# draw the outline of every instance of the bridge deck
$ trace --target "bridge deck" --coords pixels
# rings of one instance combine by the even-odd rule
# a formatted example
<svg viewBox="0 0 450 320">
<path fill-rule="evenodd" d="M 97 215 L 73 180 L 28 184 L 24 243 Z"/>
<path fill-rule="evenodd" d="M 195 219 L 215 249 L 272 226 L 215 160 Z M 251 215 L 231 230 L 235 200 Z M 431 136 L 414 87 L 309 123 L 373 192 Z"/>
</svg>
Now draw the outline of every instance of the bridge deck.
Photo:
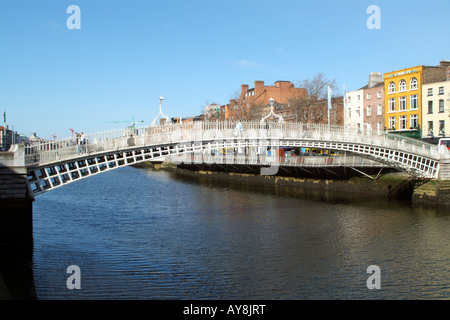
<svg viewBox="0 0 450 320">
<path fill-rule="evenodd" d="M 69 181 L 120 166 L 169 156 L 174 161 L 200 161 L 194 157 L 201 155 L 203 162 L 208 163 L 220 161 L 241 161 L 242 163 L 278 166 L 279 165 L 325 166 L 330 165 L 349 166 L 355 164 L 345 163 L 357 159 L 335 157 L 327 160 L 318 158 L 311 160 L 302 157 L 282 163 L 268 163 L 269 159 L 263 159 L 264 151 L 268 148 L 288 147 L 329 149 L 368 160 L 380 166 L 394 167 L 417 177 L 434 178 L 438 176 L 440 159 L 448 155 L 436 146 L 417 140 L 390 134 L 379 134 L 371 132 L 358 132 L 337 126 L 297 123 L 278 123 L 242 122 L 242 130 L 236 129 L 236 123 L 226 122 L 196 122 L 182 125 L 174 124 L 161 126 L 130 128 L 87 135 L 85 144 L 77 144 L 74 139 L 66 139 L 32 145 L 25 149 L 25 162 L 29 172 L 29 181 L 37 181 L 36 192 L 64 184 Z M 231 160 L 228 156 L 223 160 L 219 157 L 211 155 L 221 152 L 228 155 L 239 150 L 246 150 L 244 158 L 235 157 Z"/>
</svg>

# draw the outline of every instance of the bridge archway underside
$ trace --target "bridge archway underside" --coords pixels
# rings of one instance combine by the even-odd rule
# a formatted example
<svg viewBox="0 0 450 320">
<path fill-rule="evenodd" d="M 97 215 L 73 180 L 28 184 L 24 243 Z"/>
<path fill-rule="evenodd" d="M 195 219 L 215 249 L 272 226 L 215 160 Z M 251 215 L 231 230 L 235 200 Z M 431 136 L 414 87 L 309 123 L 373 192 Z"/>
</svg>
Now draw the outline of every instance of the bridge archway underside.
<svg viewBox="0 0 450 320">
<path fill-rule="evenodd" d="M 69 183 L 114 169 L 143 162 L 159 160 L 169 157 L 172 162 L 179 164 L 193 162 L 211 164 L 221 159 L 222 163 L 233 165 L 237 161 L 246 161 L 248 165 L 285 167 L 293 163 L 275 163 L 268 161 L 260 161 L 259 157 L 252 157 L 251 152 L 242 157 L 225 154 L 212 156 L 210 155 L 218 150 L 252 150 L 256 148 L 296 147 L 303 148 L 314 148 L 345 152 L 346 154 L 369 160 L 364 166 L 373 166 L 395 168 L 404 171 L 417 178 L 430 179 L 437 178 L 440 160 L 411 152 L 396 150 L 392 148 L 361 143 L 328 141 L 324 140 L 271 138 L 258 139 L 240 138 L 230 138 L 225 140 L 205 139 L 201 140 L 195 139 L 186 141 L 156 144 L 149 146 L 133 146 L 123 147 L 119 149 L 101 152 L 93 152 L 66 159 L 41 164 L 37 163 L 28 167 L 28 182 L 31 194 L 36 195 L 65 185 Z M 345 163 L 335 163 L 330 165 L 350 166 Z M 294 164 L 300 167 L 309 165 L 303 163 Z M 233 160 L 228 163 L 224 158 Z M 252 162 L 256 158 L 260 162 Z"/>
</svg>

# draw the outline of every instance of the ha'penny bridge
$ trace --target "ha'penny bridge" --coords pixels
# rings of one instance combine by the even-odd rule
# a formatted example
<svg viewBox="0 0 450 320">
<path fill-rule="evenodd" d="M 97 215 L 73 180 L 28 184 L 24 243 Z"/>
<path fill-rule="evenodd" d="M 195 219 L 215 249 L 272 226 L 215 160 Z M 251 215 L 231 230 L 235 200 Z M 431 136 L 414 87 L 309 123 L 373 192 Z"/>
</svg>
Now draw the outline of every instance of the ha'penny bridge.
<svg viewBox="0 0 450 320">
<path fill-rule="evenodd" d="M 382 170 L 393 170 L 405 172 L 414 182 L 435 179 L 450 180 L 450 157 L 448 149 L 416 140 L 392 134 L 349 130 L 339 126 L 303 123 L 265 122 L 240 122 L 200 121 L 188 123 L 174 123 L 137 127 L 133 126 L 123 129 L 85 135 L 85 142 L 80 144 L 72 138 L 22 145 L 13 145 L 9 151 L 0 153 L 0 203 L 2 211 L 0 215 L 0 251 L 6 263 L 15 260 L 18 252 L 28 256 L 33 246 L 32 203 L 38 195 L 67 185 L 73 182 L 123 167 L 150 161 L 156 162 L 169 161 L 181 167 L 236 171 L 245 170 L 264 175 L 274 175 L 296 171 L 306 172 L 314 176 L 317 169 L 339 175 L 339 170 L 350 170 L 362 175 L 379 175 Z M 327 150 L 327 156 L 314 156 L 302 151 L 311 149 Z M 0 265 L 0 273 L 10 268 L 14 263 L 6 266 Z"/>
<path fill-rule="evenodd" d="M 21 172 L 27 175 L 26 183 L 31 196 L 35 196 L 81 179 L 122 167 L 148 161 L 170 161 L 179 165 L 214 165 L 222 167 L 242 166 L 259 168 L 260 174 L 275 175 L 283 168 L 293 167 L 302 169 L 343 167 L 352 168 L 393 168 L 407 173 L 416 179 L 435 179 L 439 177 L 441 161 L 448 158 L 448 150 L 417 140 L 396 135 L 346 130 L 342 127 L 318 124 L 271 122 L 199 122 L 142 127 L 134 127 L 86 135 L 83 143 L 79 144 L 72 138 L 55 141 L 38 143 L 28 146 L 14 146 L 11 151 L 14 155 L 14 167 L 23 167 Z M 318 149 L 334 152 L 335 156 L 320 157 L 301 154 L 289 155 L 282 150 L 290 150 Z"/>
</svg>

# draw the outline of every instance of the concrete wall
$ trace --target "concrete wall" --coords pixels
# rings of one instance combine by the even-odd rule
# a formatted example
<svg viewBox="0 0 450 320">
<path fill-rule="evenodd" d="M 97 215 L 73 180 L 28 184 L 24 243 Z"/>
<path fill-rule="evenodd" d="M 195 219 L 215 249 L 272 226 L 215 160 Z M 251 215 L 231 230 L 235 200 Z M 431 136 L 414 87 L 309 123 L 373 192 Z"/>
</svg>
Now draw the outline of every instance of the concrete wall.
<svg viewBox="0 0 450 320">
<path fill-rule="evenodd" d="M 0 263 L 0 273 L 12 299 L 31 299 L 35 298 L 33 279 L 31 266 L 33 247 L 32 204 L 34 200 L 29 195 L 27 183 L 26 170 L 24 163 L 25 156 L 23 145 L 14 145 L 9 152 L 0 152 Z"/>
</svg>

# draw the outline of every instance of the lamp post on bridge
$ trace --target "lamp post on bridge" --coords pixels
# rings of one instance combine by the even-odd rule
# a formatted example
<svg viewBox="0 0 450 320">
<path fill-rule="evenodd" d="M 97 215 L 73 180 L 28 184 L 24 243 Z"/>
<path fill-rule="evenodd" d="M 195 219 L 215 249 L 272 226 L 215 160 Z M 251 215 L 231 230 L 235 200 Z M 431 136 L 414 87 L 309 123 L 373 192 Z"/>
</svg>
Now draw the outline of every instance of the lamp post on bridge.
<svg viewBox="0 0 450 320">
<path fill-rule="evenodd" d="M 273 115 L 273 116 L 278 118 L 278 122 L 281 123 L 285 122 L 284 121 L 283 117 L 274 113 L 274 104 L 275 100 L 272 98 L 270 98 L 269 103 L 269 104 L 271 107 L 271 109 L 268 115 L 267 115 L 261 119 L 261 123 L 264 123 L 266 119 Z"/>
<path fill-rule="evenodd" d="M 160 105 L 159 103 L 159 112 L 158 116 L 154 119 L 151 125 L 152 126 L 158 125 L 157 124 L 157 122 L 158 118 L 162 117 L 165 118 L 165 124 L 170 124 L 171 122 L 171 121 L 168 116 L 164 115 L 162 112 L 162 104 L 164 99 L 161 95 L 159 98 Z"/>
</svg>

